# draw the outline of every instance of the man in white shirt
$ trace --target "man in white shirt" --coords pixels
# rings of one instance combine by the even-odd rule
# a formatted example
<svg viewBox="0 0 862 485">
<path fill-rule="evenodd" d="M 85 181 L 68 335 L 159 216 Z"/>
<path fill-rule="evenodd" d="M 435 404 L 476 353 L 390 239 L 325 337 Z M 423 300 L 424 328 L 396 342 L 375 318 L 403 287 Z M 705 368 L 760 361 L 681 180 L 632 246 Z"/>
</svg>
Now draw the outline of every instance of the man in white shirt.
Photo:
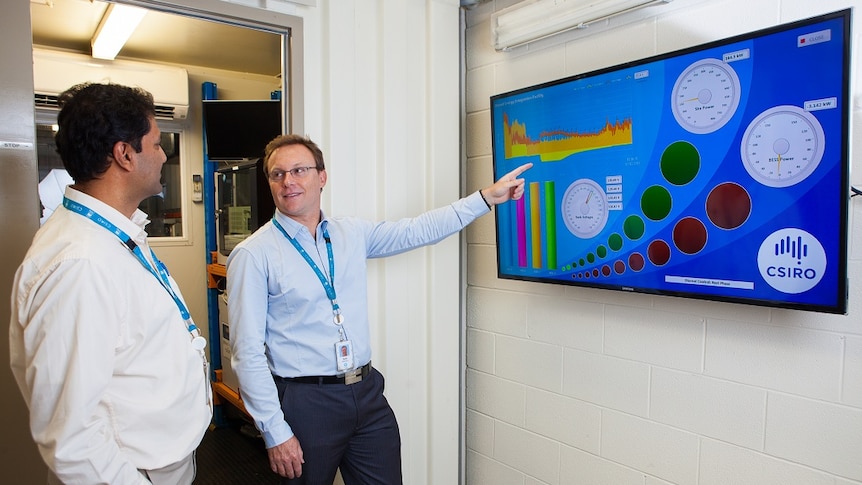
<svg viewBox="0 0 862 485">
<path fill-rule="evenodd" d="M 176 283 L 149 247 L 145 230 L 148 216 L 137 208 L 141 201 L 161 191 L 161 168 L 167 158 L 161 147 L 152 96 L 144 90 L 112 84 L 82 84 L 61 93 L 56 148 L 75 184 L 66 187 L 64 200 L 37 233 L 15 277 L 11 301 L 10 344 L 11 368 L 30 411 L 30 430 L 49 471 L 48 483 L 89 484 L 191 484 L 195 474 L 194 453 L 211 420 L 212 411 L 205 343 L 190 316 Z"/>
</svg>

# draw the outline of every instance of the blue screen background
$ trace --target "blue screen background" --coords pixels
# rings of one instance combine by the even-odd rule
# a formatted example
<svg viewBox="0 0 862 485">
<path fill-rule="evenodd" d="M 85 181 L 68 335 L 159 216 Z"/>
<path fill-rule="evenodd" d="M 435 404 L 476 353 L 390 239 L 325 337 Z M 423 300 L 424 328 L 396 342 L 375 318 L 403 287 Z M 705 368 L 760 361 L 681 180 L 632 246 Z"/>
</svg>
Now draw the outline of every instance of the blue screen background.
<svg viewBox="0 0 862 485">
<path fill-rule="evenodd" d="M 793 28 L 778 28 L 713 44 L 492 97 L 491 104 L 495 179 L 527 161 L 535 164 L 523 177 L 539 191 L 525 193 L 527 238 L 519 242 L 517 203 L 511 202 L 497 206 L 498 264 L 501 277 L 749 302 L 833 310 L 845 305 L 847 179 L 847 126 L 845 18 L 841 16 L 823 21 L 795 24 Z M 746 133 L 767 110 L 790 106 L 814 118 L 822 131 L 812 134 L 823 147 L 818 166 L 811 174 L 788 186 L 771 186 L 750 176 L 743 162 Z M 730 110 L 719 128 L 705 132 L 688 130 L 673 113 L 675 89 L 687 70 L 704 62 L 722 65 L 739 79 Z M 758 250 L 769 236 L 785 228 L 802 229 L 822 245 L 826 260 L 813 287 L 799 292 L 781 291 L 765 280 L 758 262 Z M 506 155 L 506 122 L 521 124 L 532 141 L 550 132 L 588 133 L 622 120 L 631 120 L 631 142 L 545 158 L 539 155 Z M 606 221 L 597 235 L 576 235 L 567 226 L 566 216 L 576 204 L 564 198 L 568 188 L 584 178 L 604 188 Z M 743 188 L 751 205 L 743 221 L 731 228 L 716 227 L 707 212 L 707 200 L 713 188 L 730 183 Z M 662 158 L 673 145 L 697 154 L 696 173 L 682 184 L 671 183 L 662 167 Z M 682 219 L 698 220 L 703 230 L 694 250 L 677 247 L 673 232 Z M 666 214 L 654 221 L 645 214 L 645 195 L 651 187 L 671 200 Z M 666 260 L 650 261 L 650 244 L 663 240 L 669 249 Z M 741 285 L 678 283 L 679 277 L 701 281 L 737 282 Z M 548 212 L 534 194 L 552 198 L 554 211 Z M 627 232 L 626 221 L 642 221 L 642 231 Z M 803 144 L 791 134 L 786 137 L 795 150 Z M 796 130 L 789 115 L 780 119 Z M 811 35 L 826 31 L 829 41 Z M 518 259 L 519 251 L 527 253 L 526 264 Z M 534 254 L 540 254 L 541 264 L 533 264 Z M 827 99 L 826 109 L 813 103 Z M 528 207 L 542 205 L 536 213 Z M 772 134 L 769 141 L 783 137 Z"/>
</svg>

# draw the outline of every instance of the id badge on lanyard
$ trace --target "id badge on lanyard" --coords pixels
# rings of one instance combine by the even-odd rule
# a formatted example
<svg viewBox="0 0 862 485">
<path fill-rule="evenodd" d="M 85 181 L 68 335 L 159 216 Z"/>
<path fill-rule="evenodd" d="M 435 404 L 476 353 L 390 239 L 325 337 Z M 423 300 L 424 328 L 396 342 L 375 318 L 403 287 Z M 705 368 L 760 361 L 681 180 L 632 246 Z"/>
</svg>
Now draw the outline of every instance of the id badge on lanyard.
<svg viewBox="0 0 862 485">
<path fill-rule="evenodd" d="M 337 367 L 339 372 L 346 372 L 351 370 L 355 367 L 353 350 L 351 342 L 348 339 L 334 343 Z"/>
</svg>

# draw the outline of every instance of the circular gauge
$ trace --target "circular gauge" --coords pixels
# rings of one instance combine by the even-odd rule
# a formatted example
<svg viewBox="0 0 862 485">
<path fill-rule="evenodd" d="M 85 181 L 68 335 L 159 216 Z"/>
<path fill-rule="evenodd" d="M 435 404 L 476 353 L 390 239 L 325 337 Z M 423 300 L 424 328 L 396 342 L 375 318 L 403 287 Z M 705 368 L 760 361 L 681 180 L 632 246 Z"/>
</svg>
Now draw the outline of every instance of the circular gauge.
<svg viewBox="0 0 862 485">
<path fill-rule="evenodd" d="M 813 173 L 822 159 L 825 143 L 824 131 L 818 120 L 810 113 L 796 106 L 784 105 L 771 108 L 758 115 L 749 125 L 744 133 L 740 147 L 742 160 L 745 168 L 756 181 L 771 187 L 787 187 L 800 182 Z"/>
<path fill-rule="evenodd" d="M 718 59 L 709 58 L 700 60 L 688 66 L 677 78 L 672 91 L 672 112 L 679 125 L 691 133 L 702 134 L 714 132 L 726 124 L 736 111 L 740 100 L 740 81 L 734 69 L 728 64 Z"/>
<path fill-rule="evenodd" d="M 580 179 L 575 181 L 567 188 L 562 200 L 562 213 L 564 221 L 569 231 L 577 237 L 585 239 L 596 236 L 604 227 L 608 218 L 608 210 L 605 192 L 597 183 L 589 179 Z"/>
</svg>

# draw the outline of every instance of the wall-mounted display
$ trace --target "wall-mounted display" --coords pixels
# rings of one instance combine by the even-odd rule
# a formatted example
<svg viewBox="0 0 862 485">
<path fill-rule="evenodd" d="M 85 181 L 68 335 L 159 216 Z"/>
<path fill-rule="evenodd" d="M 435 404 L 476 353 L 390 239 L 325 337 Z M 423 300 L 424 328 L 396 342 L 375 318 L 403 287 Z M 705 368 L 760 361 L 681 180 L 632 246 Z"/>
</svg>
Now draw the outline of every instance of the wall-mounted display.
<svg viewBox="0 0 862 485">
<path fill-rule="evenodd" d="M 526 174 L 525 198 L 496 208 L 498 274 L 502 278 L 593 287 L 835 313 L 847 312 L 847 258 L 851 13 L 849 9 L 517 90 L 491 97 L 494 179 L 529 161 L 535 164 Z"/>
<path fill-rule="evenodd" d="M 267 143 L 282 133 L 282 100 L 203 100 L 203 118 L 207 159 L 219 161 L 256 159 L 263 156 Z"/>
<path fill-rule="evenodd" d="M 275 208 L 264 167 L 263 158 L 266 145 L 273 139 L 283 133 L 283 107 L 280 99 L 262 100 L 207 100 L 202 101 L 205 149 L 207 160 L 224 162 L 225 166 L 215 170 L 216 233 L 217 237 L 216 244 L 219 255 L 228 256 L 237 244 L 249 236 L 273 216 Z"/>
</svg>

